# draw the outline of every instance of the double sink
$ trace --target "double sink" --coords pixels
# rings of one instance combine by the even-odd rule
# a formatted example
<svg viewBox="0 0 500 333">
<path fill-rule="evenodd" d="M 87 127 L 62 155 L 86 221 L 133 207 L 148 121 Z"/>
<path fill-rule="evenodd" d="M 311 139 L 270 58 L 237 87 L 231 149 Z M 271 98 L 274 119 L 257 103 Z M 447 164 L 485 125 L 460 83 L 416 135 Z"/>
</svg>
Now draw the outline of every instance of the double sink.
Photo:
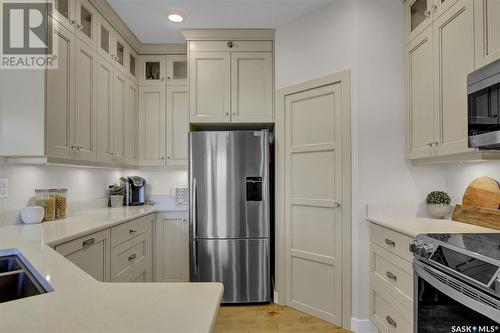
<svg viewBox="0 0 500 333">
<path fill-rule="evenodd" d="M 53 291 L 53 289 L 47 282 L 34 268 L 18 250 L 14 249 L 9 249 L 5 250 L 0 250 L 0 303 L 6 302 L 28 297 L 42 294 Z"/>
</svg>

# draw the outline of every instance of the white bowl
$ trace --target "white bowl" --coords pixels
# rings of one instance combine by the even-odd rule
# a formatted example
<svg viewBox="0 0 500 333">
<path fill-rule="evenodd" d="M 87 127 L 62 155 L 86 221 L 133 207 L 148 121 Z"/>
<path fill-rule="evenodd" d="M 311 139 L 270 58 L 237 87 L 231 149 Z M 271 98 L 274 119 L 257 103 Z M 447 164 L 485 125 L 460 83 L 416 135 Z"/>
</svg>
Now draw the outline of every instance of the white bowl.
<svg viewBox="0 0 500 333">
<path fill-rule="evenodd" d="M 451 205 L 441 204 L 429 204 L 427 205 L 429 213 L 435 218 L 440 219 L 447 217 L 448 217 L 451 211 Z"/>
<path fill-rule="evenodd" d="M 26 207 L 21 210 L 21 217 L 22 221 L 26 224 L 34 224 L 42 222 L 44 218 L 44 208 L 40 206 L 34 206 L 32 207 Z"/>
</svg>

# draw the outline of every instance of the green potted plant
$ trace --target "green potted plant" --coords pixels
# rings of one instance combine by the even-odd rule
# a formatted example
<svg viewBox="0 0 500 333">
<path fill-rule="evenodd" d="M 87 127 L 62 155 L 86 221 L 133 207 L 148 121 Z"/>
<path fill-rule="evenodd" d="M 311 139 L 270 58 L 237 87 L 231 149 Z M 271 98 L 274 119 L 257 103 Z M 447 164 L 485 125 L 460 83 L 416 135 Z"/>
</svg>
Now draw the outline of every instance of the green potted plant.
<svg viewBox="0 0 500 333">
<path fill-rule="evenodd" d="M 124 200 L 125 190 L 123 185 L 121 184 L 114 184 L 110 186 L 109 185 L 110 206 L 113 207 L 119 207 L 123 206 Z"/>
<path fill-rule="evenodd" d="M 429 213 L 435 218 L 439 218 L 440 219 L 444 218 L 448 216 L 451 210 L 451 199 L 449 195 L 445 192 L 441 191 L 433 191 L 427 195 L 426 202 L 428 209 Z"/>
</svg>

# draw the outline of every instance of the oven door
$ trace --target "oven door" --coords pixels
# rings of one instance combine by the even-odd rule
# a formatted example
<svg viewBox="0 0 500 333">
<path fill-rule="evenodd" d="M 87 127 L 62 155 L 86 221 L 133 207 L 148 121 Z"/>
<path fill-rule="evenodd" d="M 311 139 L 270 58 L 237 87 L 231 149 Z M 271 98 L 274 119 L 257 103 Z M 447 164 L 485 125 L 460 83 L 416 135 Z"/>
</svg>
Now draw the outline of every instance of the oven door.
<svg viewBox="0 0 500 333">
<path fill-rule="evenodd" d="M 414 332 L 422 333 L 433 332 L 500 332 L 500 299 L 495 298 L 420 261 L 415 260 L 414 265 L 414 320 Z"/>
</svg>

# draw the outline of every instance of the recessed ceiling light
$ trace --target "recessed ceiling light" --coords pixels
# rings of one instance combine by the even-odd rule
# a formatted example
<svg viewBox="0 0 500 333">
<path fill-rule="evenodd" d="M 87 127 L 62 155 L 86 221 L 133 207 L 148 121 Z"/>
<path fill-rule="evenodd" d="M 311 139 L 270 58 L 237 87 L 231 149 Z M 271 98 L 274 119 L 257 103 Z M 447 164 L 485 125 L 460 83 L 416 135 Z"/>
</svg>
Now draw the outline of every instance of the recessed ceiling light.
<svg viewBox="0 0 500 333">
<path fill-rule="evenodd" d="M 185 14 L 179 11 L 170 11 L 166 13 L 168 20 L 174 23 L 180 23 L 184 21 L 185 19 Z"/>
</svg>

